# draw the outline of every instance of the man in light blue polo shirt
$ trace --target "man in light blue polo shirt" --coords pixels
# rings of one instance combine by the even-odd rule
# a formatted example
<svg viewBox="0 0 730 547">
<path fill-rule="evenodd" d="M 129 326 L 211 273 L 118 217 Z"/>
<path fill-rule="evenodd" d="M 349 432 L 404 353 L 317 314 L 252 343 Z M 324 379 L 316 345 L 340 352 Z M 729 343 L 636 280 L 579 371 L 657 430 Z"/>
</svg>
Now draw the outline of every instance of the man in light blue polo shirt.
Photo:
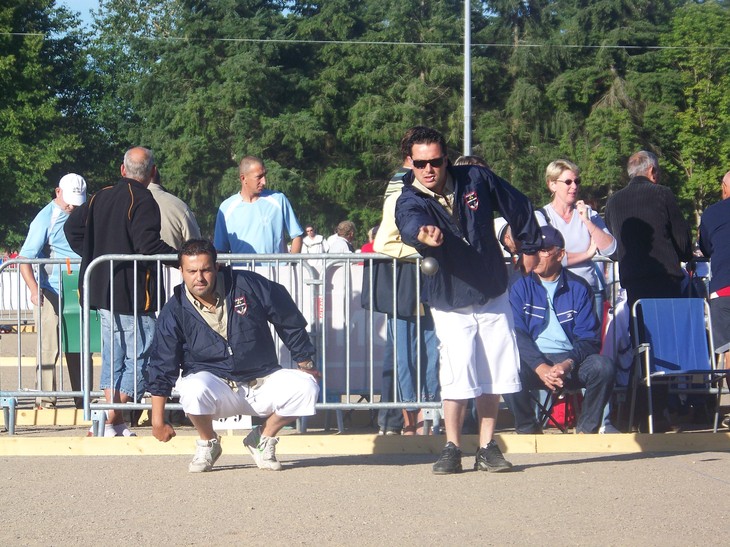
<svg viewBox="0 0 730 547">
<path fill-rule="evenodd" d="M 64 224 L 75 207 L 82 205 L 86 200 L 87 182 L 79 175 L 71 173 L 61 178 L 55 192 L 55 198 L 40 211 L 32 222 L 27 237 L 19 254 L 19 258 L 81 258 L 70 248 L 64 232 Z M 47 391 L 56 391 L 55 365 L 59 354 L 58 324 L 59 316 L 60 267 L 57 265 L 40 265 L 39 270 L 39 278 L 35 279 L 32 264 L 21 264 L 19 270 L 31 294 L 31 300 L 38 312 L 36 320 L 40 322 L 41 352 L 40 356 L 41 384 L 38 388 Z M 80 353 L 65 353 L 72 390 L 81 391 Z M 45 408 L 55 407 L 56 398 L 44 397 L 37 399 L 36 404 Z M 82 398 L 75 398 L 76 408 L 82 408 Z M 78 271 L 78 264 L 72 267 Z"/>
<path fill-rule="evenodd" d="M 292 240 L 290 253 L 297 253 L 301 252 L 303 231 L 287 198 L 283 193 L 265 189 L 267 171 L 262 160 L 254 156 L 245 156 L 239 164 L 239 176 L 241 183 L 241 191 L 225 200 L 218 209 L 214 235 L 214 246 L 221 253 L 260 254 L 287 253 L 287 241 L 284 236 L 286 232 Z"/>
</svg>

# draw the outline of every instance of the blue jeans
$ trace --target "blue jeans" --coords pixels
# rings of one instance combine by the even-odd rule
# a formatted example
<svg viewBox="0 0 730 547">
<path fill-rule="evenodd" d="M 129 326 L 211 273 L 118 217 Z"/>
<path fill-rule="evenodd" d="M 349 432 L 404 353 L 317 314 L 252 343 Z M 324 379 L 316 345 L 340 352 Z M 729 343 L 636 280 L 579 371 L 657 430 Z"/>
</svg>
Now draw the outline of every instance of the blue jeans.
<svg viewBox="0 0 730 547">
<path fill-rule="evenodd" d="M 603 421 L 603 411 L 611 396 L 615 379 L 615 367 L 613 361 L 607 357 L 597 354 L 591 354 L 581 363 L 577 364 L 573 370 L 565 379 L 565 386 L 569 389 L 585 388 L 585 394 L 580 414 L 577 421 L 576 431 L 580 433 L 596 433 Z M 515 417 L 515 428 L 518 433 L 535 433 L 541 429 L 536 417 L 534 404 L 530 398 L 530 389 L 546 389 L 546 387 L 532 368 L 522 361 L 520 371 L 520 376 L 522 384 L 522 389 L 519 393 L 508 394 L 503 396 L 507 404 Z M 555 363 L 560 362 L 567 358 L 569 354 L 547 354 L 548 359 Z"/>
<path fill-rule="evenodd" d="M 381 402 L 394 402 L 396 388 L 394 383 L 393 344 L 392 330 L 388 324 L 385 352 L 383 363 L 382 371 Z M 380 409 L 378 413 L 378 426 L 381 431 L 389 431 L 400 432 L 404 424 L 403 414 L 401 409 Z"/>
<path fill-rule="evenodd" d="M 439 364 L 438 339 L 435 333 L 433 320 L 429 312 L 420 318 L 421 333 L 420 342 L 420 369 L 418 361 L 418 338 L 417 324 L 415 319 L 388 318 L 388 331 L 389 339 L 395 338 L 396 360 L 399 394 L 399 400 L 403 402 L 414 402 L 418 400 L 419 369 L 420 371 L 420 392 L 422 401 L 439 401 Z"/>
<path fill-rule="evenodd" d="M 99 309 L 102 331 L 102 365 L 100 385 L 101 390 L 112 389 L 139 400 L 145 392 L 145 382 L 143 374 L 149 362 L 150 356 L 150 348 L 155 329 L 155 314 L 137 314 L 136 347 L 135 349 L 135 315 L 114 313 L 112 322 L 112 313 L 108 310 Z M 113 323 L 114 330 L 110 336 Z M 112 363 L 112 347 L 113 349 L 113 366 Z"/>
</svg>

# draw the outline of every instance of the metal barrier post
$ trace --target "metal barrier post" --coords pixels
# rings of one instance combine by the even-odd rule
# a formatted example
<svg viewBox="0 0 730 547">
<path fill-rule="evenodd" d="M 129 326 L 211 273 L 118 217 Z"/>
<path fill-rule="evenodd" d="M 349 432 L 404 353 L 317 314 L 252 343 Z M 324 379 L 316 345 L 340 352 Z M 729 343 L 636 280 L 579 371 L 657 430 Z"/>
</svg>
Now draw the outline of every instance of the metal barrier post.
<svg viewBox="0 0 730 547">
<path fill-rule="evenodd" d="M 92 432 L 93 437 L 103 437 L 104 435 L 107 416 L 105 410 L 91 410 Z"/>
<path fill-rule="evenodd" d="M 17 398 L 11 397 L 2 397 L 0 400 L 0 405 L 3 409 L 4 421 L 7 430 L 10 435 L 15 435 L 16 413 Z"/>
</svg>

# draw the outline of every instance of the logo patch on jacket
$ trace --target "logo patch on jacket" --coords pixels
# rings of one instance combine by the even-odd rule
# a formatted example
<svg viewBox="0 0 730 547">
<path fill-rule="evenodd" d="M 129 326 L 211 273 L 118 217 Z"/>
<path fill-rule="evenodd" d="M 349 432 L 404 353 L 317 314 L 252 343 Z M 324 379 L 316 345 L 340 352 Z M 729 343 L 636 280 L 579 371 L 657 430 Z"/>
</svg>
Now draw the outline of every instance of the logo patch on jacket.
<svg viewBox="0 0 730 547">
<path fill-rule="evenodd" d="M 235 298 L 233 303 L 234 307 L 234 311 L 241 316 L 243 316 L 246 314 L 248 305 L 245 296 L 240 296 Z"/>
<path fill-rule="evenodd" d="M 470 192 L 464 196 L 464 200 L 467 207 L 472 210 L 476 211 L 479 206 L 479 201 L 478 196 L 476 192 Z"/>
</svg>

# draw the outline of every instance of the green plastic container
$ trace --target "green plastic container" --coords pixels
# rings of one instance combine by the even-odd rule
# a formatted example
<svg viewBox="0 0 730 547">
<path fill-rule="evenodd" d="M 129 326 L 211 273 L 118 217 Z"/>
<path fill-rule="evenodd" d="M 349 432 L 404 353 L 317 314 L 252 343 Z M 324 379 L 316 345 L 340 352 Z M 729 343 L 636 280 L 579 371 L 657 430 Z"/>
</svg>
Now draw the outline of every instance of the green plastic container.
<svg viewBox="0 0 730 547">
<path fill-rule="evenodd" d="M 62 333 L 63 337 L 62 344 L 62 351 L 72 353 L 80 353 L 82 349 L 82 335 L 81 310 L 79 301 L 78 278 L 78 271 L 69 272 L 63 271 L 62 276 L 62 288 L 63 292 L 61 300 Z M 89 339 L 90 353 L 101 353 L 101 321 L 97 310 L 90 310 L 90 328 Z"/>
</svg>

